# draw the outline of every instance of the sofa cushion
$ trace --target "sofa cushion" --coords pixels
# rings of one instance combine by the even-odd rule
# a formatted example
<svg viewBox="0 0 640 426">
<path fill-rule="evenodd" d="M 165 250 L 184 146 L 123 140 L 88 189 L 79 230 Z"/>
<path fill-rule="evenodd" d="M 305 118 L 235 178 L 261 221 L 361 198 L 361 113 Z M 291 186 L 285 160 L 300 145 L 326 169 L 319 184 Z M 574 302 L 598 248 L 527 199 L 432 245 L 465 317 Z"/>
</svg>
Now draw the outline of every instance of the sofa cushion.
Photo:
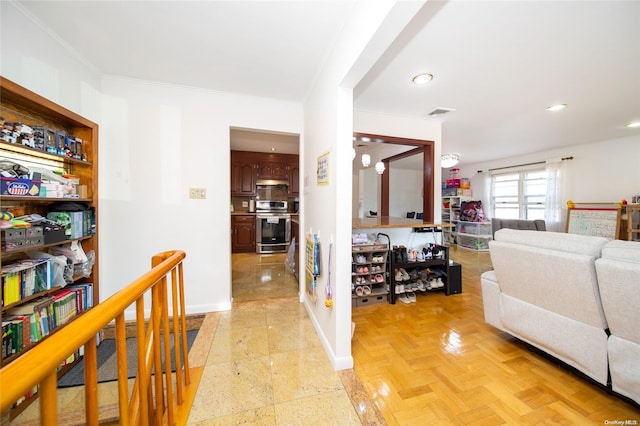
<svg viewBox="0 0 640 426">
<path fill-rule="evenodd" d="M 640 304 L 640 242 L 619 241 L 615 240 L 607 244 L 603 249 L 603 256 L 595 262 L 604 312 L 612 334 L 640 345 L 640 328 L 638 324 L 640 320 L 640 312 L 638 308 Z"/>
<path fill-rule="evenodd" d="M 490 242 L 490 255 L 500 289 L 502 293 L 555 313 L 603 330 L 608 327 L 602 308 L 595 269 L 595 260 L 608 240 L 600 237 L 588 237 L 562 233 L 525 231 L 502 229 L 496 233 L 496 239 Z"/>
<path fill-rule="evenodd" d="M 525 232 L 525 231 L 503 228 L 495 233 L 494 240 L 540 248 L 579 254 L 595 257 L 600 257 L 602 248 L 610 241 L 603 237 L 595 237 L 553 232 Z"/>
<path fill-rule="evenodd" d="M 546 231 L 546 224 L 544 220 L 531 220 L 511 219 L 491 218 L 492 227 L 492 231 L 493 235 L 497 231 L 504 228 L 520 230 Z"/>
<path fill-rule="evenodd" d="M 602 249 L 602 258 L 606 258 L 634 263 L 640 265 L 640 242 L 632 241 L 611 240 Z"/>
</svg>

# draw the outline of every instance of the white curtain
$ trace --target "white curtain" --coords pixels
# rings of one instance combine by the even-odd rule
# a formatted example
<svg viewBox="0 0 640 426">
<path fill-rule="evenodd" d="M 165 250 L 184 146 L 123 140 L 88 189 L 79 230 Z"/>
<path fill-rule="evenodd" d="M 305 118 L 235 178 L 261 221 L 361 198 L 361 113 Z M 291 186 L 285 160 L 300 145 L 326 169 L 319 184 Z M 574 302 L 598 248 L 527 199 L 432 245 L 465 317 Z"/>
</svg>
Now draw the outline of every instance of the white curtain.
<svg viewBox="0 0 640 426">
<path fill-rule="evenodd" d="M 495 217 L 495 205 L 493 197 L 493 181 L 491 173 L 485 173 L 483 177 L 484 195 L 484 200 L 488 200 L 488 204 L 485 208 L 485 213 L 488 219 Z"/>
<path fill-rule="evenodd" d="M 563 160 L 559 159 L 546 160 L 547 183 L 547 187 L 545 205 L 545 220 L 547 231 L 564 232 L 565 227 L 564 225 L 566 210 L 565 212 L 563 181 Z"/>
</svg>

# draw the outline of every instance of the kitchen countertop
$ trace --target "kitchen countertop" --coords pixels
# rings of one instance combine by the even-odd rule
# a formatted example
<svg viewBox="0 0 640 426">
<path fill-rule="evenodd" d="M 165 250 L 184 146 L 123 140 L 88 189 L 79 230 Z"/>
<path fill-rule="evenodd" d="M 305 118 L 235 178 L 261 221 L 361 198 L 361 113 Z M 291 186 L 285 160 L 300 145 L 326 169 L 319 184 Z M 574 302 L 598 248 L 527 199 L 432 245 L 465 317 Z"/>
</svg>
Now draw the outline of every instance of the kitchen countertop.
<svg viewBox="0 0 640 426">
<path fill-rule="evenodd" d="M 453 227 L 454 225 L 447 223 L 432 223 L 420 220 L 403 218 L 401 217 L 367 217 L 365 218 L 353 218 L 352 223 L 352 229 L 365 229 L 388 228 L 411 228 L 434 227 Z"/>
<path fill-rule="evenodd" d="M 236 216 L 240 215 L 247 216 L 254 216 L 258 213 L 254 212 L 249 212 L 233 211 L 235 212 L 230 212 L 231 216 Z M 289 213 L 292 217 L 296 216 L 299 216 L 299 213 L 286 212 Z"/>
</svg>

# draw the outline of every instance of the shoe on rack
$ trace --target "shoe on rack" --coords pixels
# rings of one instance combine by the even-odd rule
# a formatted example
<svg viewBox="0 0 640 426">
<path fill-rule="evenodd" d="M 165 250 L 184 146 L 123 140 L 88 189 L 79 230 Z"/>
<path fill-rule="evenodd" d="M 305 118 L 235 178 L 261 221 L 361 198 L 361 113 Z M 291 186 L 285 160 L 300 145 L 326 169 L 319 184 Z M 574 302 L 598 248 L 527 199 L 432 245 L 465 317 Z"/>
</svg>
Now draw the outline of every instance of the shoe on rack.
<svg viewBox="0 0 640 426">
<path fill-rule="evenodd" d="M 437 278 L 437 284 L 439 288 L 445 287 L 444 286 L 444 282 L 443 284 L 442 278 L 438 277 L 440 278 Z"/>
<path fill-rule="evenodd" d="M 371 293 L 371 288 L 367 285 L 366 285 L 362 287 L 363 294 L 366 296 L 370 295 Z"/>
<path fill-rule="evenodd" d="M 366 266 L 364 266 L 363 269 L 363 273 L 369 273 L 369 268 Z"/>
<path fill-rule="evenodd" d="M 410 278 L 409 274 L 407 272 L 404 268 L 400 268 L 399 270 L 402 276 L 402 278 L 404 281 L 408 281 Z"/>
<path fill-rule="evenodd" d="M 384 279 L 382 275 L 380 274 L 376 274 L 375 277 L 375 282 L 378 283 L 383 283 L 384 281 Z"/>
<path fill-rule="evenodd" d="M 406 304 L 410 304 L 411 303 L 407 295 L 405 294 L 401 294 L 398 298 L 399 301 Z"/>
<path fill-rule="evenodd" d="M 364 291 L 362 286 L 357 286 L 355 290 L 357 296 L 362 296 L 364 295 Z"/>
<path fill-rule="evenodd" d="M 411 251 L 408 251 L 408 261 L 411 262 L 415 262 L 417 258 L 416 251 L 412 249 Z"/>
<path fill-rule="evenodd" d="M 356 259 L 357 261 L 357 263 L 366 263 L 366 258 L 362 255 L 358 255 Z"/>
<path fill-rule="evenodd" d="M 407 250 L 404 246 L 400 246 L 399 250 L 400 250 L 402 262 L 405 263 L 409 262 L 408 261 L 408 255 Z"/>
<path fill-rule="evenodd" d="M 427 259 L 431 258 L 431 249 L 428 247 L 423 247 L 422 251 L 424 255 L 424 258 Z"/>
<path fill-rule="evenodd" d="M 395 264 L 396 263 L 401 263 L 403 262 L 402 258 L 401 249 L 396 247 L 395 247 L 393 251 Z"/>
<path fill-rule="evenodd" d="M 414 292 L 408 292 L 410 293 L 406 293 L 406 295 L 410 302 L 415 303 L 417 300 L 416 296 Z"/>
<path fill-rule="evenodd" d="M 418 290 L 422 292 L 425 292 L 427 289 L 423 281 L 422 280 L 418 280 L 417 283 Z"/>
<path fill-rule="evenodd" d="M 431 288 L 431 289 L 435 289 L 440 287 L 438 286 L 436 278 L 432 278 L 430 282 Z"/>
<path fill-rule="evenodd" d="M 396 282 L 400 282 L 404 280 L 403 276 L 400 270 L 398 269 L 396 269 L 395 272 L 395 280 Z"/>
</svg>

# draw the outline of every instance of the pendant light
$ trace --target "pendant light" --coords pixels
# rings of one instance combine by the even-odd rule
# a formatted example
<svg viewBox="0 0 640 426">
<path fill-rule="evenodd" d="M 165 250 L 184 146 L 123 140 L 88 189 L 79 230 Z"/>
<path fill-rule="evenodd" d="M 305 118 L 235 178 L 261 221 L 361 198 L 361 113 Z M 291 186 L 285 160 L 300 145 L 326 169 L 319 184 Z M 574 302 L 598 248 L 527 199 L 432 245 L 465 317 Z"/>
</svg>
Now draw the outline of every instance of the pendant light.
<svg viewBox="0 0 640 426">
<path fill-rule="evenodd" d="M 370 165 L 371 159 L 370 155 L 366 153 L 362 155 L 361 159 L 363 167 L 367 167 Z"/>
<path fill-rule="evenodd" d="M 383 162 L 382 161 L 378 161 L 375 165 L 375 169 L 378 174 L 383 174 L 385 170 L 385 166 Z"/>
<path fill-rule="evenodd" d="M 459 154 L 455 153 L 452 153 L 448 154 L 443 154 L 441 157 L 441 167 L 444 168 L 449 168 L 455 166 L 459 161 Z"/>
</svg>

